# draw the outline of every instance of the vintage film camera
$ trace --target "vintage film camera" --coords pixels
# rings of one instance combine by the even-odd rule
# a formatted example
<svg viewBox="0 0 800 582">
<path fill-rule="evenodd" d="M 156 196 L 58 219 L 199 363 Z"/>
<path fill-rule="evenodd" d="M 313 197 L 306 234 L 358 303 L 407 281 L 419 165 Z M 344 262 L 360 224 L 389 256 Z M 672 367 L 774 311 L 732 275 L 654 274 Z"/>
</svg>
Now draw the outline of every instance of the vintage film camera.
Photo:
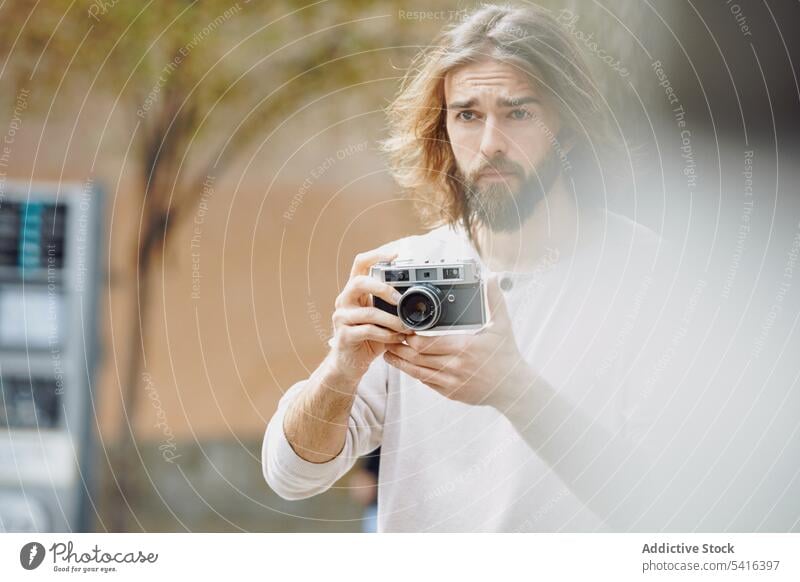
<svg viewBox="0 0 800 582">
<path fill-rule="evenodd" d="M 405 325 L 416 331 L 434 330 L 439 331 L 478 330 L 486 324 L 485 286 L 480 276 L 480 268 L 474 258 L 449 262 L 444 259 L 435 264 L 427 260 L 423 262 L 406 259 L 377 263 L 371 267 L 369 275 L 396 288 L 402 295 L 396 307 L 377 296 L 373 296 L 373 305 L 384 311 L 397 315 Z"/>
</svg>

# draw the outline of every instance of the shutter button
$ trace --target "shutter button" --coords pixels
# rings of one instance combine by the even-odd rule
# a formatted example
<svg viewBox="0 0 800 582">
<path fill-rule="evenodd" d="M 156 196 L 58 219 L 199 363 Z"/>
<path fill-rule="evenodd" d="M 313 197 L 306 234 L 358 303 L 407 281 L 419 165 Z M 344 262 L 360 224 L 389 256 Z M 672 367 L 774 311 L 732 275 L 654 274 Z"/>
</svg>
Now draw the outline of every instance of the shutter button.
<svg viewBox="0 0 800 582">
<path fill-rule="evenodd" d="M 500 280 L 499 285 L 500 283 L 500 288 L 504 291 L 509 291 L 513 286 L 513 282 L 511 278 L 507 277 L 502 277 Z"/>
</svg>

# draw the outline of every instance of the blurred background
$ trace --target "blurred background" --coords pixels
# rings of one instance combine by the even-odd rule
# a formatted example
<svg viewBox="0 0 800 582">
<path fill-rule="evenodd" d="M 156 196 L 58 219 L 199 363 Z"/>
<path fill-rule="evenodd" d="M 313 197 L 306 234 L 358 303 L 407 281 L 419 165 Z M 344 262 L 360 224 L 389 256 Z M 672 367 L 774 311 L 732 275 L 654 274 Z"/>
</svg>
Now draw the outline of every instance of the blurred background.
<svg viewBox="0 0 800 582">
<path fill-rule="evenodd" d="M 378 141 L 386 136 L 384 112 L 407 67 L 442 27 L 464 18 L 472 3 L 340 0 L 311 2 L 68 0 L 0 0 L 0 377 L 0 531 L 359 531 L 365 528 L 364 508 L 372 499 L 371 471 L 359 467 L 323 496 L 288 502 L 271 493 L 262 476 L 260 454 L 262 435 L 284 389 L 311 373 L 326 352 L 333 304 L 356 253 L 422 230 L 410 202 L 388 176 Z M 798 193 L 800 5 L 794 1 L 642 2 L 545 2 L 579 41 L 604 87 L 617 130 L 629 153 L 633 187 L 600 193 L 603 204 L 658 231 L 704 266 L 714 300 L 728 315 L 718 333 L 741 337 L 751 360 L 718 350 L 713 362 L 758 392 L 773 380 L 787 431 L 780 438 L 780 499 L 797 505 L 800 463 L 797 341 L 798 283 L 791 278 L 800 245 L 800 197 Z M 800 513 L 789 512 L 776 530 L 797 529 Z"/>
</svg>

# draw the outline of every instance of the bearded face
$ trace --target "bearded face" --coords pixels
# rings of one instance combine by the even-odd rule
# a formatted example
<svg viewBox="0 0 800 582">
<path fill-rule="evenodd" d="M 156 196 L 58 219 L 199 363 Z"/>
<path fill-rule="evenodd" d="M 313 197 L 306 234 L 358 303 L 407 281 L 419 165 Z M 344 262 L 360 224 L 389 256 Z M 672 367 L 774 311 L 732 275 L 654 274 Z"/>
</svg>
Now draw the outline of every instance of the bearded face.
<svg viewBox="0 0 800 582">
<path fill-rule="evenodd" d="M 563 152 L 555 137 L 560 134 L 561 126 L 558 111 L 545 91 L 538 86 L 534 77 L 507 63 L 488 58 L 461 66 L 446 74 L 444 85 L 447 133 L 457 167 L 454 177 L 472 223 L 483 225 L 494 232 L 517 231 L 534 212 L 538 204 L 553 187 L 561 170 L 561 160 L 556 152 Z"/>
</svg>

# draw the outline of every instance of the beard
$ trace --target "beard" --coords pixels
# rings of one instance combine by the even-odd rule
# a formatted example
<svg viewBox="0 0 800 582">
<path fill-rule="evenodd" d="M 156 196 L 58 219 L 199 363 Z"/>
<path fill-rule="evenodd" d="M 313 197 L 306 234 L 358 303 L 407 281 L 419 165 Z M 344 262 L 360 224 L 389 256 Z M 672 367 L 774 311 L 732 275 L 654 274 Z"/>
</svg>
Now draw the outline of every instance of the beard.
<svg viewBox="0 0 800 582">
<path fill-rule="evenodd" d="M 560 173 L 559 160 L 552 148 L 542 161 L 537 164 L 531 173 L 527 174 L 522 166 L 502 155 L 487 161 L 465 174 L 457 170 L 457 180 L 462 186 L 462 192 L 470 222 L 484 225 L 494 232 L 510 232 L 520 229 L 522 225 L 533 213 L 537 205 L 551 189 Z M 480 181 L 480 174 L 493 172 L 513 174 L 513 177 L 491 181 Z M 520 186 L 515 190 L 514 186 L 518 181 Z"/>
</svg>

